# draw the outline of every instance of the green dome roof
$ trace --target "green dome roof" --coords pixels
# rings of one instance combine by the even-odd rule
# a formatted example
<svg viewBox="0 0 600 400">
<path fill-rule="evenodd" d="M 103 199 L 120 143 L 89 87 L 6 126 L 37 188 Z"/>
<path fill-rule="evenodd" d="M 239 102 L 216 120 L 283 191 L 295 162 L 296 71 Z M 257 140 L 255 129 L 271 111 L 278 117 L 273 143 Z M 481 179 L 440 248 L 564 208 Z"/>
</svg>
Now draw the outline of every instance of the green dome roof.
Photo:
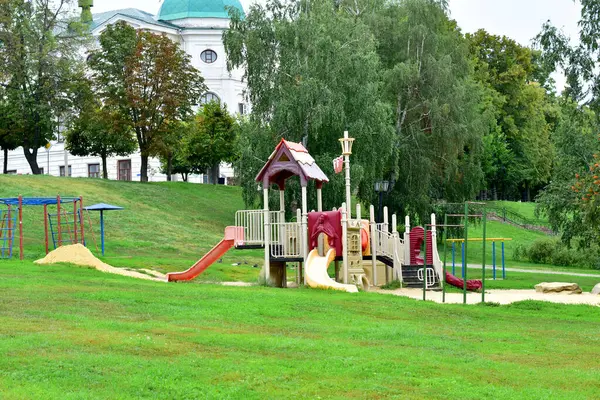
<svg viewBox="0 0 600 400">
<path fill-rule="evenodd" d="M 229 6 L 239 9 L 242 14 L 244 14 L 243 8 L 239 0 L 164 0 L 158 15 L 158 20 L 167 21 L 188 18 L 230 18 L 226 7 Z"/>
</svg>

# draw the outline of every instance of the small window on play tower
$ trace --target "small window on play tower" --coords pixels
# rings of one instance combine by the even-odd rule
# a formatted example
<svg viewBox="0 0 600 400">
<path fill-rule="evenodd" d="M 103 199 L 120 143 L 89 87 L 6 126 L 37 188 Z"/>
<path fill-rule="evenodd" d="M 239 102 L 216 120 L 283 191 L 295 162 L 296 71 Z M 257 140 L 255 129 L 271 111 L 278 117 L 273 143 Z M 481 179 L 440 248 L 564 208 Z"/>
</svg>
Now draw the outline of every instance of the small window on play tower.
<svg viewBox="0 0 600 400">
<path fill-rule="evenodd" d="M 208 49 L 210 50 L 206 50 L 201 53 L 201 60 L 208 64 L 213 63 L 217 60 L 217 55 L 215 51 Z"/>
</svg>

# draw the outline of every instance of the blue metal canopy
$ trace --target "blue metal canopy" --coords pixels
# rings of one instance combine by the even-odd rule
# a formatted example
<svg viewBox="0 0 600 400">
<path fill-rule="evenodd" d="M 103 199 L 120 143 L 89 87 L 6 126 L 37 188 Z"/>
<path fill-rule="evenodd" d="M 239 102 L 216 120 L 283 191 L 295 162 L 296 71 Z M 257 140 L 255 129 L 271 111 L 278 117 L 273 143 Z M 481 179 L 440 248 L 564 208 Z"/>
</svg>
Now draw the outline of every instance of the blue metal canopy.
<svg viewBox="0 0 600 400">
<path fill-rule="evenodd" d="M 58 203 L 57 198 L 27 198 L 23 197 L 22 200 L 22 205 L 33 206 L 50 205 L 54 205 Z M 0 198 L 0 204 L 11 205 L 19 205 L 19 198 Z M 61 197 L 60 202 L 63 203 L 72 203 L 80 200 L 79 198 L 71 197 Z"/>
<path fill-rule="evenodd" d="M 118 210 L 122 210 L 125 208 L 121 207 L 107 204 L 103 203 L 99 203 L 88 207 L 83 208 L 89 211 L 105 211 Z"/>
</svg>

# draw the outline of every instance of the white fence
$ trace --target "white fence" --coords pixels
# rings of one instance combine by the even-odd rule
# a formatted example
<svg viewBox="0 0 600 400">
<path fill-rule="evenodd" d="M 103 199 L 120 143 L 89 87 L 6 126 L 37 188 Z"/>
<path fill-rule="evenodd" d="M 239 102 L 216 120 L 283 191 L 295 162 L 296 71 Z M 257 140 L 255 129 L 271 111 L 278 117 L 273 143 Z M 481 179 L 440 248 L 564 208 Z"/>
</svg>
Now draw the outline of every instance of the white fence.
<svg viewBox="0 0 600 400">
<path fill-rule="evenodd" d="M 264 246 L 264 210 L 241 210 L 236 212 L 235 217 L 235 226 L 244 227 L 244 239 L 241 245 L 246 246 Z M 274 230 L 272 225 L 279 224 L 283 219 L 283 213 L 279 211 L 269 211 L 272 236 Z"/>
<path fill-rule="evenodd" d="M 271 224 L 271 256 L 275 258 L 295 258 L 302 257 L 302 227 L 301 223 L 291 222 L 277 222 Z"/>
</svg>

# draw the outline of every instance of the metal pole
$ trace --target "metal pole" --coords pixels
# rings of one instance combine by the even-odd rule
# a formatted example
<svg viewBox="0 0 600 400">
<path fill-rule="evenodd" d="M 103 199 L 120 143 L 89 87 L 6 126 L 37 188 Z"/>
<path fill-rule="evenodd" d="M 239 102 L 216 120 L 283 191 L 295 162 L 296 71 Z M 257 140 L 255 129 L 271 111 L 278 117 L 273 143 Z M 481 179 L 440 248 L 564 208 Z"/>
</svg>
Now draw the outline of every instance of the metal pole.
<svg viewBox="0 0 600 400">
<path fill-rule="evenodd" d="M 105 242 L 104 223 L 103 210 L 100 210 L 100 224 L 101 244 L 102 254 L 104 257 L 105 253 Z"/>
<path fill-rule="evenodd" d="M 342 204 L 342 235 L 343 257 L 343 283 L 348 285 L 348 233 L 347 235 L 348 229 L 348 215 L 346 211 L 347 209 L 346 204 Z"/>
<path fill-rule="evenodd" d="M 62 240 L 61 221 L 61 214 L 60 216 L 61 208 L 61 203 L 60 196 L 57 196 L 57 222 L 58 238 L 57 247 L 61 247 L 62 245 Z"/>
<path fill-rule="evenodd" d="M 85 246 L 86 246 L 85 237 L 85 231 L 84 226 L 85 228 L 85 223 L 83 213 L 84 213 L 83 198 L 81 195 L 79 198 L 79 220 L 81 232 L 81 243 Z M 91 228 L 91 223 L 90 225 L 90 230 Z M 93 233 L 92 231 L 92 235 L 93 237 Z"/>
<path fill-rule="evenodd" d="M 370 209 L 370 220 L 371 236 L 370 240 L 371 248 L 371 255 L 372 259 L 371 260 L 372 269 L 373 285 L 377 287 L 377 245 L 378 235 L 376 230 L 375 215 L 374 207 L 375 206 L 371 205 L 369 211 Z"/>
<path fill-rule="evenodd" d="M 77 224 L 78 226 L 77 219 L 77 201 L 79 200 L 75 200 L 73 204 L 73 220 L 74 236 L 74 240 L 73 244 L 77 244 L 78 242 L 78 237 L 77 233 L 78 229 Z"/>
<path fill-rule="evenodd" d="M 452 242 L 452 274 L 455 275 L 456 275 L 455 270 L 455 263 L 456 247 L 456 243 L 454 242 Z"/>
<path fill-rule="evenodd" d="M 492 242 L 492 257 L 493 275 L 493 279 L 496 280 L 496 241 Z"/>
<path fill-rule="evenodd" d="M 501 246 L 501 254 L 502 272 L 502 278 L 505 279 L 506 279 L 505 262 L 505 250 L 504 241 L 502 241 Z"/>
<path fill-rule="evenodd" d="M 344 157 L 345 165 L 345 178 L 346 200 L 347 220 L 351 219 L 351 214 L 352 210 L 351 205 L 351 187 L 350 164 L 350 154 L 345 153 Z M 344 139 L 349 139 L 348 131 L 344 131 Z"/>
<path fill-rule="evenodd" d="M 467 302 L 467 261 L 468 239 L 468 223 L 469 207 L 468 203 L 465 203 L 464 218 L 465 218 L 464 229 L 464 235 L 465 243 L 464 241 L 463 275 L 463 303 L 466 304 Z"/>
<path fill-rule="evenodd" d="M 264 182 L 263 193 L 264 208 L 263 212 L 264 238 L 264 258 L 265 280 L 268 284 L 270 277 L 270 246 L 269 217 L 269 191 L 268 182 Z M 303 239 L 301 243 L 304 243 Z"/>
<path fill-rule="evenodd" d="M 465 243 L 464 240 L 461 244 L 461 276 L 463 280 L 465 278 L 465 274 L 464 271 L 466 263 L 465 262 Z"/>
<path fill-rule="evenodd" d="M 20 260 L 24 260 L 24 254 L 23 233 L 23 225 L 22 214 L 23 200 L 22 195 L 19 195 L 19 207 L 18 211 L 19 227 L 19 236 L 20 256 Z"/>
<path fill-rule="evenodd" d="M 487 206 L 483 205 L 482 215 L 483 229 L 483 242 L 482 240 L 483 245 L 482 252 L 483 252 L 482 259 L 482 303 L 486 302 L 485 301 L 485 290 L 486 268 L 485 270 L 486 262 L 486 207 Z"/>
<path fill-rule="evenodd" d="M 301 224 L 303 236 L 302 248 L 302 252 L 304 261 L 304 266 L 306 262 L 308 257 L 308 210 L 307 189 L 306 185 L 301 187 L 302 205 L 302 220 Z M 306 286 L 306 276 L 304 276 L 304 283 Z"/>
<path fill-rule="evenodd" d="M 45 241 L 45 249 L 47 255 L 49 252 L 49 246 L 48 227 L 48 221 L 47 204 L 44 204 L 44 221 Z"/>
<path fill-rule="evenodd" d="M 379 220 L 382 224 L 383 222 L 383 192 L 381 191 L 378 192 L 379 196 Z"/>
<path fill-rule="evenodd" d="M 444 244 L 443 265 L 443 276 L 440 280 L 443 282 L 442 287 L 442 302 L 445 303 L 446 285 L 446 267 L 447 245 L 447 241 L 446 243 L 447 235 L 447 228 L 446 226 L 448 225 L 447 214 L 445 214 L 444 219 L 444 228 L 442 236 L 442 243 Z"/>
<path fill-rule="evenodd" d="M 426 295 L 427 275 L 427 247 L 428 249 L 427 242 L 427 226 L 428 225 L 424 224 L 424 254 L 423 275 L 423 300 L 426 300 Z"/>
</svg>

